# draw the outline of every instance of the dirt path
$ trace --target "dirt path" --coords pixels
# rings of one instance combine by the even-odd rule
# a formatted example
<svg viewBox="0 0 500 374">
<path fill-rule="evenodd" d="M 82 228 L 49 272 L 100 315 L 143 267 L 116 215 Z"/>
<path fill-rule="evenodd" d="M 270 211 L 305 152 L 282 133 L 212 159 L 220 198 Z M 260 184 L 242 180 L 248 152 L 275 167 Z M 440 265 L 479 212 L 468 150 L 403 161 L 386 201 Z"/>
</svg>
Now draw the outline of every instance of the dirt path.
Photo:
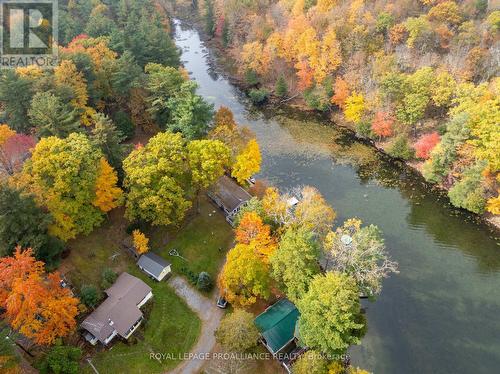
<svg viewBox="0 0 500 374">
<path fill-rule="evenodd" d="M 196 290 L 183 278 L 176 276 L 169 280 L 169 284 L 174 290 L 177 295 L 184 299 L 190 308 L 197 313 L 202 322 L 201 333 L 196 344 L 190 353 L 199 357 L 207 354 L 211 352 L 215 344 L 214 332 L 218 326 L 223 315 L 223 311 L 216 307 L 215 301 L 208 298 L 202 295 Z M 194 358 L 183 362 L 176 368 L 168 373 L 175 374 L 196 374 L 200 372 L 206 361 L 198 358 Z"/>
</svg>

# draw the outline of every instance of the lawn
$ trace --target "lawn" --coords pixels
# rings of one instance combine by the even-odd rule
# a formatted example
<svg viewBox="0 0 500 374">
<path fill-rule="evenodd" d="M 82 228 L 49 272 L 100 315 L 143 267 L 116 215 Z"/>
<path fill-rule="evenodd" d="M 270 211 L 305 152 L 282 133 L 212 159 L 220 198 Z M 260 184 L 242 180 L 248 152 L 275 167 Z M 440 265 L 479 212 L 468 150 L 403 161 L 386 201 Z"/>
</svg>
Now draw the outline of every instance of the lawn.
<svg viewBox="0 0 500 374">
<path fill-rule="evenodd" d="M 173 271 L 182 274 L 181 269 L 185 267 L 189 268 L 193 273 L 197 274 L 202 271 L 206 271 L 215 279 L 227 253 L 233 242 L 233 234 L 231 226 L 225 221 L 225 217 L 220 210 L 210 203 L 205 196 L 200 199 L 200 213 L 194 217 L 189 223 L 173 236 L 173 239 L 169 241 L 164 238 L 161 231 L 155 230 L 150 233 L 150 241 L 152 250 L 168 260 L 172 265 Z M 169 255 L 170 249 L 176 249 L 185 260 L 181 258 Z"/>
<path fill-rule="evenodd" d="M 196 341 L 201 329 L 201 321 L 165 282 L 156 282 L 143 275 L 136 267 L 132 266 L 127 271 L 133 275 L 138 276 L 152 287 L 154 297 L 152 303 L 152 308 L 148 318 L 134 335 L 138 337 L 138 342 L 132 346 L 121 342 L 115 343 L 111 349 L 98 353 L 92 358 L 92 362 L 101 374 L 112 373 L 142 373 L 153 374 L 174 368 L 179 362 L 176 357 L 189 351 Z M 170 359 L 159 361 L 150 358 L 151 352 L 166 354 Z M 84 369 L 85 373 L 93 374 L 92 369 L 87 365 Z"/>
<path fill-rule="evenodd" d="M 175 359 L 167 359 L 160 362 L 149 357 L 152 352 L 165 354 L 169 357 L 177 357 L 181 353 L 188 352 L 195 343 L 200 332 L 201 321 L 165 282 L 155 282 L 151 280 L 137 268 L 133 259 L 121 246 L 128 237 L 126 230 L 129 223 L 123 218 L 123 209 L 115 209 L 110 215 L 104 224 L 87 236 L 78 238 L 69 242 L 70 254 L 63 260 L 59 270 L 75 288 L 77 294 L 83 285 L 90 284 L 101 288 L 103 270 L 109 268 L 118 273 L 126 271 L 142 279 L 152 287 L 154 296 L 151 305 L 147 304 L 144 309 L 150 309 L 145 321 L 134 335 L 137 339 L 136 344 L 129 344 L 116 340 L 111 349 L 98 348 L 99 352 L 92 354 L 91 361 L 101 373 L 158 373 L 175 367 L 179 361 Z M 177 230 L 155 227 L 144 231 L 150 239 L 150 250 L 158 253 L 172 263 L 174 272 L 182 274 L 180 269 L 186 266 L 193 272 L 207 271 L 214 279 L 233 240 L 233 231 L 222 215 L 204 196 L 200 200 L 200 213 L 191 217 L 185 226 Z M 176 248 L 187 261 L 167 254 L 171 248 Z M 94 373 L 85 361 L 83 367 L 84 373 Z"/>
<path fill-rule="evenodd" d="M 123 208 L 112 211 L 109 217 L 100 227 L 96 229 L 88 236 L 81 236 L 67 243 L 70 250 L 69 256 L 62 261 L 59 271 L 69 280 L 78 292 L 83 285 L 93 285 L 100 287 L 102 280 L 102 273 L 107 268 L 113 269 L 115 272 L 120 273 L 126 269 L 132 263 L 132 259 L 121 247 L 123 240 L 127 237 L 126 230 L 128 223 L 123 217 Z"/>
</svg>

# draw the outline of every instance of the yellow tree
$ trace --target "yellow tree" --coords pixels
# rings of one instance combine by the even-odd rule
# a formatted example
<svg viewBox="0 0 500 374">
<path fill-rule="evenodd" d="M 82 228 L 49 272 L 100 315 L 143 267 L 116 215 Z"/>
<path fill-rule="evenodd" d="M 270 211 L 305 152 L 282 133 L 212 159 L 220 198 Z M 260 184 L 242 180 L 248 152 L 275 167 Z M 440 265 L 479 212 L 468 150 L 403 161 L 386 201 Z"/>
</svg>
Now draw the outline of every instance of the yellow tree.
<svg viewBox="0 0 500 374">
<path fill-rule="evenodd" d="M 38 204 L 46 208 L 52 215 L 55 222 L 48 228 L 52 234 L 65 241 L 73 238 L 80 233 L 89 234 L 95 226 L 102 222 L 104 212 L 93 204 L 96 194 L 96 183 L 100 168 L 100 161 L 103 156 L 100 150 L 96 149 L 85 135 L 72 133 L 65 140 L 54 137 L 42 138 L 35 147 L 31 158 L 24 164 L 21 181 L 25 183 L 29 191 L 33 193 Z M 108 182 L 108 187 L 112 186 Z"/>
<path fill-rule="evenodd" d="M 95 198 L 92 204 L 97 207 L 103 212 L 107 212 L 121 205 L 123 201 L 123 191 L 117 186 L 118 180 L 116 171 L 112 168 L 104 157 L 100 158 L 99 173 L 96 182 L 96 187 Z"/>
<path fill-rule="evenodd" d="M 82 73 L 78 71 L 74 63 L 69 60 L 63 60 L 54 70 L 55 81 L 57 85 L 70 87 L 73 91 L 74 97 L 71 101 L 71 105 L 75 108 L 81 111 L 81 120 L 84 125 L 89 126 L 91 125 L 91 117 L 95 114 L 95 110 L 88 106 L 88 100 L 87 83 Z"/>
<path fill-rule="evenodd" d="M 243 70 L 252 70 L 260 74 L 266 74 L 270 67 L 272 59 L 270 52 L 272 52 L 270 48 L 257 41 L 245 44 L 240 55 Z"/>
<path fill-rule="evenodd" d="M 296 223 L 310 231 L 320 235 L 321 236 L 326 235 L 332 224 L 336 216 L 336 214 L 332 207 L 327 203 L 322 195 L 316 188 L 309 186 L 305 186 L 301 191 L 300 196 L 300 200 L 295 209 L 294 214 Z"/>
<path fill-rule="evenodd" d="M 292 8 L 292 15 L 295 16 L 299 16 L 303 14 L 305 9 L 305 0 L 295 0 L 294 4 Z"/>
<path fill-rule="evenodd" d="M 281 40 L 281 46 L 280 57 L 284 57 L 287 62 L 297 61 L 297 55 L 296 51 L 297 45 L 297 41 L 301 35 L 305 32 L 308 27 L 310 27 L 307 19 L 303 14 L 299 16 L 291 19 L 288 23 L 286 31 L 283 36 Z"/>
<path fill-rule="evenodd" d="M 269 285 L 270 281 L 268 265 L 263 262 L 258 256 L 253 244 L 238 244 L 228 252 L 227 259 L 218 279 L 219 287 L 226 299 L 232 304 L 242 306 L 249 306 L 256 302 L 258 297 L 265 298 L 269 297 Z"/>
<path fill-rule="evenodd" d="M 141 254 L 145 253 L 149 251 L 149 239 L 141 231 L 136 229 L 132 233 L 134 246 L 137 252 L 137 253 Z"/>
<path fill-rule="evenodd" d="M 214 126 L 210 131 L 208 135 L 210 139 L 219 140 L 231 148 L 232 158 L 239 154 L 249 140 L 256 136 L 246 127 L 242 126 L 237 126 L 232 111 L 226 107 L 221 106 L 214 116 Z"/>
<path fill-rule="evenodd" d="M 1 124 L 0 127 L 0 146 L 2 146 L 8 139 L 16 134 L 16 131 L 12 130 L 9 126 L 5 124 Z"/>
<path fill-rule="evenodd" d="M 239 183 L 242 184 L 246 183 L 246 180 L 256 173 L 260 171 L 261 160 L 261 156 L 259 146 L 256 140 L 252 138 L 247 145 L 239 155 L 237 155 L 235 162 L 232 169 L 232 176 L 236 178 Z"/>
<path fill-rule="evenodd" d="M 314 72 L 314 76 L 316 83 L 321 84 L 325 78 L 336 70 L 341 63 L 342 60 L 341 55 L 340 44 L 337 39 L 335 31 L 333 29 L 329 29 L 324 36 L 322 42 L 321 41 L 320 53 L 313 54 L 310 58 L 310 65 Z"/>
<path fill-rule="evenodd" d="M 230 166 L 231 153 L 229 149 L 225 144 L 218 140 L 212 140 L 205 139 L 201 140 L 194 140 L 187 144 L 188 152 L 189 165 L 191 172 L 193 184 L 199 189 L 208 187 L 224 174 L 225 168 Z"/>
<path fill-rule="evenodd" d="M 348 121 L 356 123 L 360 121 L 362 117 L 363 113 L 365 109 L 365 103 L 363 95 L 354 92 L 346 99 L 345 104 L 344 113 L 345 117 Z"/>
<path fill-rule="evenodd" d="M 266 189 L 262 202 L 263 209 L 265 214 L 269 217 L 275 222 L 281 225 L 286 223 L 289 219 L 289 208 L 286 197 L 281 195 L 276 187 L 270 187 Z"/>
<path fill-rule="evenodd" d="M 492 198 L 487 201 L 487 208 L 486 206 L 487 211 L 495 215 L 500 215 L 500 190 L 497 191 L 499 195 L 496 197 Z"/>
<path fill-rule="evenodd" d="M 303 58 L 307 58 L 311 66 L 311 61 L 312 61 L 318 58 L 320 51 L 320 42 L 318 38 L 317 34 L 315 30 L 312 26 L 308 26 L 302 33 L 300 33 L 294 44 L 295 54 L 295 58 L 299 61 Z"/>
<path fill-rule="evenodd" d="M 322 13 L 325 13 L 331 10 L 336 5 L 337 1 L 338 0 L 318 0 L 317 2 L 317 6 L 318 10 Z"/>
</svg>

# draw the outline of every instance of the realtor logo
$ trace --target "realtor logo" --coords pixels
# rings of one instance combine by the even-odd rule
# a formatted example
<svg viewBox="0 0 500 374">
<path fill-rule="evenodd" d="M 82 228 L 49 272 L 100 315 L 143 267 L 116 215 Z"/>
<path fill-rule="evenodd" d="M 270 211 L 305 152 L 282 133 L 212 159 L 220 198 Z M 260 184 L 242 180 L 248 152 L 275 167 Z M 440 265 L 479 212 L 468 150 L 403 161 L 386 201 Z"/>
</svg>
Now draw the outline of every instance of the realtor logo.
<svg viewBox="0 0 500 374">
<path fill-rule="evenodd" d="M 52 68 L 57 66 L 58 49 L 57 45 L 58 29 L 58 8 L 57 0 L 0 0 L 0 68 L 14 68 L 35 65 L 42 68 Z"/>
</svg>

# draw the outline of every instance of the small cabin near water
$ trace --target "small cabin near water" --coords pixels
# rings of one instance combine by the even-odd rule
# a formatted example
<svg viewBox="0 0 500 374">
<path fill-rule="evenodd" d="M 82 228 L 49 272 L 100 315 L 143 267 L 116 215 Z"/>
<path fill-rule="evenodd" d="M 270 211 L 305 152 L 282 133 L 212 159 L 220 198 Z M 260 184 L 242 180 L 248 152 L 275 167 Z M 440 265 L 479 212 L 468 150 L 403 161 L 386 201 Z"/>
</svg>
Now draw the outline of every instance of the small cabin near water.
<svg viewBox="0 0 500 374">
<path fill-rule="evenodd" d="M 254 320 L 255 324 L 261 335 L 260 341 L 274 357 L 278 360 L 288 373 L 291 373 L 291 368 L 293 364 L 307 348 L 302 346 L 299 341 L 297 325 L 300 314 L 295 305 L 287 299 L 282 299 L 269 307 Z"/>
<path fill-rule="evenodd" d="M 207 194 L 213 201 L 213 202 L 223 210 L 226 216 L 226 220 L 233 226 L 235 216 L 247 202 L 251 199 L 251 195 L 244 189 L 236 183 L 233 179 L 226 175 L 223 175 L 208 192 Z"/>
</svg>

